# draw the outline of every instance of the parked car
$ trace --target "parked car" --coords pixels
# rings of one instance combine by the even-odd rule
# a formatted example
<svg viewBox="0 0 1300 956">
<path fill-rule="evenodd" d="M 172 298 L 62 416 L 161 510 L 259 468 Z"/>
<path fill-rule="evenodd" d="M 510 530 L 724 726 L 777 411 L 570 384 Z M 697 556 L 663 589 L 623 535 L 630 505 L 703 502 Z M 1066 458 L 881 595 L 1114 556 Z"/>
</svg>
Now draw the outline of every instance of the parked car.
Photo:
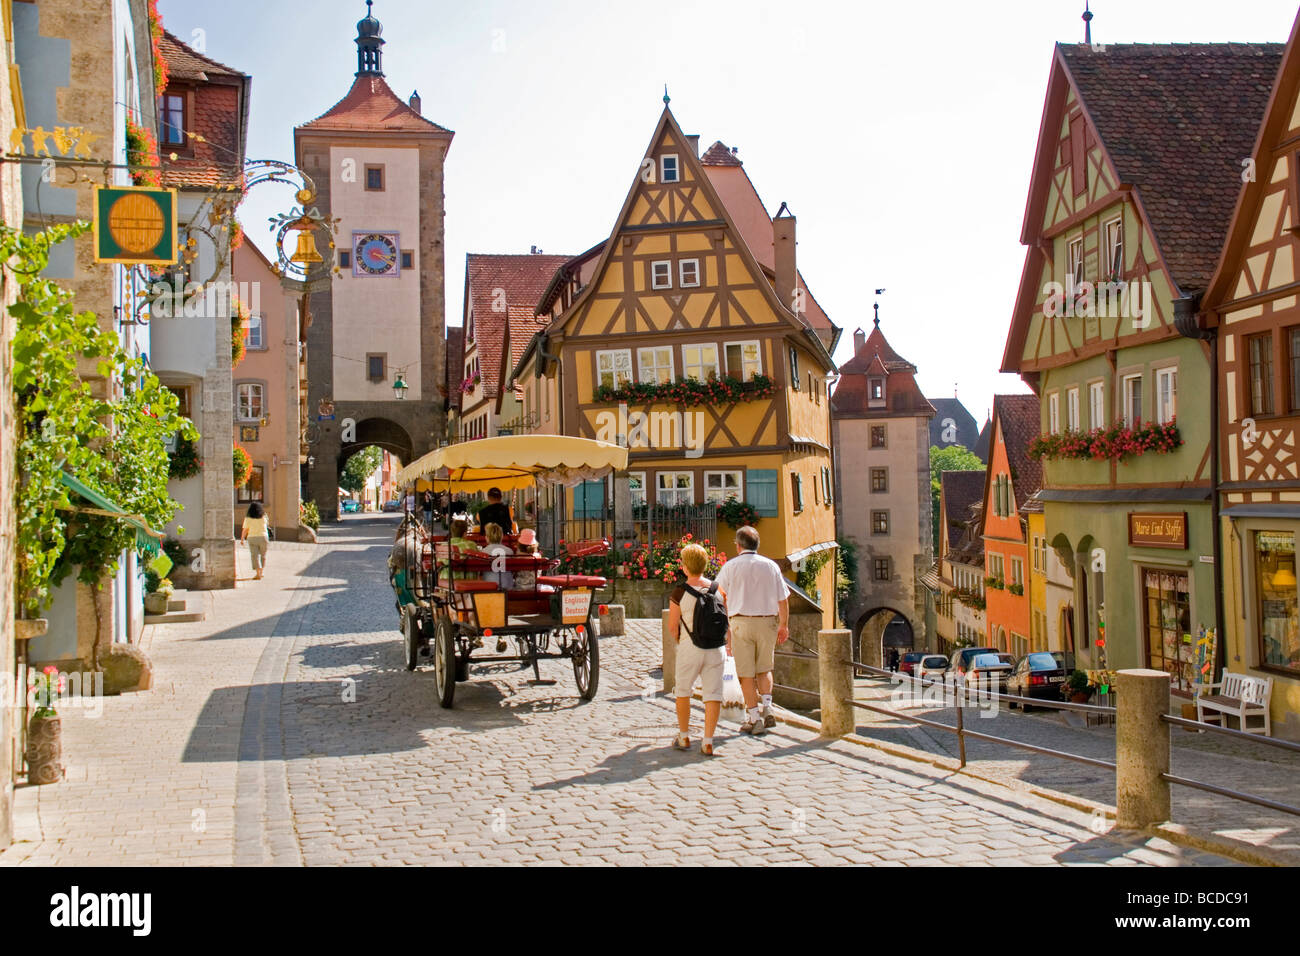
<svg viewBox="0 0 1300 956">
<path fill-rule="evenodd" d="M 1064 684 L 1067 673 L 1058 657 L 1063 652 L 1035 652 L 1025 656 L 1017 663 L 1007 683 L 1007 692 L 1013 695 L 1030 698 L 1055 701 L 1062 699 L 1061 689 Z"/>
<path fill-rule="evenodd" d="M 1074 652 L 1055 651 L 1048 652 L 1055 658 L 1058 664 L 1065 672 L 1067 676 L 1071 672 L 1076 669 L 1076 657 Z"/>
<path fill-rule="evenodd" d="M 1014 657 L 1009 654 L 995 652 L 977 654 L 972 658 L 969 668 L 963 677 L 966 687 L 1000 693 L 1006 692 L 1009 678 L 1014 666 Z"/>
<path fill-rule="evenodd" d="M 904 674 L 914 674 L 914 668 L 925 655 L 924 652 L 907 652 L 901 656 L 898 670 Z"/>
<path fill-rule="evenodd" d="M 341 509 L 343 513 L 356 513 L 362 511 L 361 503 L 352 499 L 343 499 Z"/>
<path fill-rule="evenodd" d="M 395 498 L 385 502 L 382 506 L 382 511 L 386 513 L 393 512 L 400 512 L 402 509 L 402 498 Z"/>
<path fill-rule="evenodd" d="M 962 680 L 970 667 L 972 659 L 981 654 L 995 654 L 999 653 L 997 648 L 987 647 L 969 647 L 960 649 L 952 654 L 947 675 L 952 682 Z"/>
<path fill-rule="evenodd" d="M 949 666 L 949 658 L 939 654 L 924 654 L 916 665 L 914 671 L 914 676 L 924 680 L 937 680 L 942 681 Z"/>
</svg>

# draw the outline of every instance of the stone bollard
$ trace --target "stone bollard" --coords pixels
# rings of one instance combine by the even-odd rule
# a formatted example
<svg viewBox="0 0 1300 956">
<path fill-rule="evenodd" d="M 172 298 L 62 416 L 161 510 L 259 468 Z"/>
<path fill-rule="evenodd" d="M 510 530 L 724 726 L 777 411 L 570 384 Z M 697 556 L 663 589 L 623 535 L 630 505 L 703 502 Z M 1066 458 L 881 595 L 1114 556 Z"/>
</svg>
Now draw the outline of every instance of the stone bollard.
<svg viewBox="0 0 1300 956">
<path fill-rule="evenodd" d="M 1131 669 L 1118 671 L 1116 683 L 1117 705 L 1116 740 L 1116 789 L 1117 827 L 1124 829 L 1141 829 L 1170 820 L 1170 784 L 1160 776 L 1170 770 L 1170 728 L 1159 719 L 1168 712 L 1170 696 L 1170 675 L 1163 670 Z"/>
<path fill-rule="evenodd" d="M 601 609 L 596 618 L 601 636 L 621 636 L 625 634 L 625 610 L 623 605 L 613 604 L 600 605 Z"/>
<path fill-rule="evenodd" d="M 852 666 L 851 644 L 852 636 L 848 629 L 832 629 L 818 631 L 818 646 L 821 711 L 821 736 L 837 737 L 854 732 L 856 725 L 854 707 L 845 701 L 852 700 L 854 692 L 854 674 Z"/>
<path fill-rule="evenodd" d="M 675 688 L 675 673 L 676 641 L 669 631 L 669 624 L 670 610 L 663 610 L 661 614 L 662 660 L 662 683 L 664 695 L 670 695 Z"/>
</svg>

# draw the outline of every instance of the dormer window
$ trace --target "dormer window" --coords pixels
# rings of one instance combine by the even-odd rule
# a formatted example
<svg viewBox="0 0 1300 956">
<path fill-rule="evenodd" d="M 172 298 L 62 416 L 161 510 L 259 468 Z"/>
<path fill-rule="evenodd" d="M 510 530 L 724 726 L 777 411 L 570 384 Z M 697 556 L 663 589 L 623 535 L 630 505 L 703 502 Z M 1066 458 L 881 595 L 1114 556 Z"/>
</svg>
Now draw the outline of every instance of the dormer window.
<svg viewBox="0 0 1300 956">
<path fill-rule="evenodd" d="M 883 406 L 885 403 L 885 382 L 883 378 L 879 377 L 870 377 L 868 383 L 869 404 L 874 407 Z"/>
<path fill-rule="evenodd" d="M 666 154 L 661 156 L 660 163 L 661 183 L 674 183 L 679 181 L 679 157 L 675 154 Z"/>
<path fill-rule="evenodd" d="M 652 288 L 656 290 L 672 288 L 672 262 L 666 261 L 655 261 L 651 263 L 651 270 Z"/>
</svg>

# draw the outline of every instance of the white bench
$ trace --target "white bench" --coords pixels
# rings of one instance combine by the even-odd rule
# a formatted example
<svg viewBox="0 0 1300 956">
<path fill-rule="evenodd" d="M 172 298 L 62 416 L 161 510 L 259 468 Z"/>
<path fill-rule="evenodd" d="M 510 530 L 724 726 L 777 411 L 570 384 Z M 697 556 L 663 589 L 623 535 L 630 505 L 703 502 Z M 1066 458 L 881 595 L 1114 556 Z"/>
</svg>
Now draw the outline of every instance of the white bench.
<svg viewBox="0 0 1300 956">
<path fill-rule="evenodd" d="M 1252 732 L 1247 725 L 1247 717 L 1263 717 L 1262 731 L 1265 736 L 1271 736 L 1269 706 L 1271 694 L 1272 678 L 1252 676 L 1224 671 L 1221 682 L 1200 684 L 1195 698 L 1198 722 L 1212 722 L 1226 727 L 1225 715 L 1237 717 L 1242 732 Z M 1218 693 L 1210 693 L 1217 688 L 1222 688 Z"/>
</svg>

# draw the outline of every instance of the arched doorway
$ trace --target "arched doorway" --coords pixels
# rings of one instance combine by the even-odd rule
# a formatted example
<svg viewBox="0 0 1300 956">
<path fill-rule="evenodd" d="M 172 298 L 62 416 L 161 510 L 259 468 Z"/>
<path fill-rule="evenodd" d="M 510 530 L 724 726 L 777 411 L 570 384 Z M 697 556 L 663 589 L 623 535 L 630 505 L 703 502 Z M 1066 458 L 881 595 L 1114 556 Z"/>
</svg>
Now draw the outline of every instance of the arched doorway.
<svg viewBox="0 0 1300 956">
<path fill-rule="evenodd" d="M 880 607 L 865 611 L 858 619 L 854 628 L 856 638 L 853 643 L 855 661 L 874 667 L 887 667 L 890 651 L 895 649 L 900 656 L 908 651 L 915 649 L 915 634 L 913 626 L 906 616 L 892 608 Z"/>
<path fill-rule="evenodd" d="M 387 418 L 374 417 L 364 418 L 353 422 L 345 417 L 337 421 L 337 428 L 322 429 L 322 438 L 312 446 L 304 480 L 305 499 L 315 500 L 323 520 L 337 520 L 339 510 L 339 479 L 348 460 L 356 453 L 370 447 L 378 447 L 404 464 L 415 460 L 417 450 L 408 429 Z"/>
</svg>

